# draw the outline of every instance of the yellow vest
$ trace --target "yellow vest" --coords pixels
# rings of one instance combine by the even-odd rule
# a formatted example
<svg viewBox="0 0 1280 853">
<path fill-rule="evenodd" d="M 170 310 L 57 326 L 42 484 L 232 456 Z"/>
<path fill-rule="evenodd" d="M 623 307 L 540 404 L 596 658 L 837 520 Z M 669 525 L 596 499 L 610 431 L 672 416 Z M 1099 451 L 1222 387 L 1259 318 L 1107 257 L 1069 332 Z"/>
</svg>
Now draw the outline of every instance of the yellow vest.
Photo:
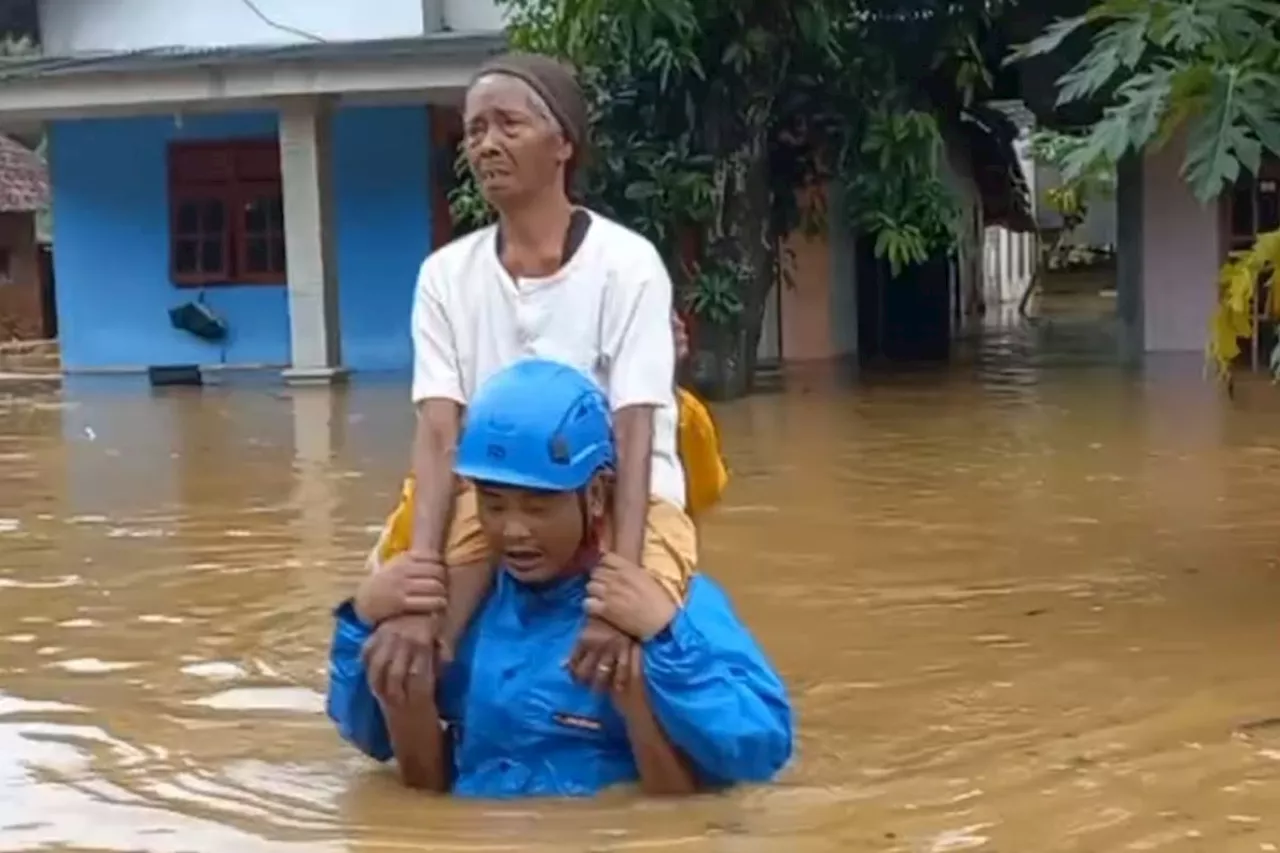
<svg viewBox="0 0 1280 853">
<path fill-rule="evenodd" d="M 382 564 L 394 557 L 409 550 L 412 544 L 412 534 L 415 509 L 415 481 L 411 474 L 403 480 L 400 500 L 386 521 L 377 548 L 378 563 Z"/>
<path fill-rule="evenodd" d="M 679 452 L 686 475 L 686 498 L 688 515 L 695 519 L 719 502 L 728 483 L 728 473 L 721 454 L 718 434 L 709 410 L 694 394 L 682 388 L 676 388 L 679 413 Z"/>
</svg>

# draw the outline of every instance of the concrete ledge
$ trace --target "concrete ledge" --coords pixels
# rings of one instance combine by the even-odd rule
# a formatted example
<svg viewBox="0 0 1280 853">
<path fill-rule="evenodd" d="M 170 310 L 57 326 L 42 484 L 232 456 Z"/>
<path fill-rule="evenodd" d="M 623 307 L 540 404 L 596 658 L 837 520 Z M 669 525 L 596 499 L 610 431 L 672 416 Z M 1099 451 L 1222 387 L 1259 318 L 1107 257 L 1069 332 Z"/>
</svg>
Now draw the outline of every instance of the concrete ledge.
<svg viewBox="0 0 1280 853">
<path fill-rule="evenodd" d="M 274 374 L 280 376 L 287 385 L 303 387 L 308 386 L 328 386 L 347 383 L 353 373 L 347 368 L 296 368 L 278 364 L 210 364 L 198 366 L 210 384 L 217 384 L 220 377 L 230 377 L 236 375 Z M 48 379 L 56 379 L 61 377 L 134 376 L 145 378 L 148 368 L 140 366 L 105 366 L 94 368 L 67 369 L 58 374 L 43 374 Z M 362 372 L 361 375 L 393 375 L 398 377 L 408 372 L 408 367 L 377 371 Z"/>
<path fill-rule="evenodd" d="M 345 383 L 350 373 L 345 368 L 335 367 L 313 368 L 298 368 L 294 367 L 283 370 L 281 375 L 287 385 L 295 387 L 320 386 L 330 386 Z"/>
<path fill-rule="evenodd" d="M 145 376 L 148 370 L 148 366 L 130 365 L 110 365 L 98 367 L 63 368 L 61 374 L 69 376 L 107 376 L 136 375 Z M 257 372 L 278 371 L 287 369 L 287 365 L 266 363 L 222 364 L 213 363 L 197 365 L 201 372 L 207 374 L 253 373 Z"/>
</svg>

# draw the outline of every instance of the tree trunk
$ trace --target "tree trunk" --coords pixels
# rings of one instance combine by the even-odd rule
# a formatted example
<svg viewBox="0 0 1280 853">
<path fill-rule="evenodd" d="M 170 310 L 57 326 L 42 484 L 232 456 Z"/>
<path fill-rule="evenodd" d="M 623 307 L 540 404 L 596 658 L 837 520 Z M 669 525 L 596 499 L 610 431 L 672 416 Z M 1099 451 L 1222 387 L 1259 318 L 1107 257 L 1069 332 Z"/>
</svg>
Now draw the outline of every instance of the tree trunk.
<svg viewBox="0 0 1280 853">
<path fill-rule="evenodd" d="M 736 110 L 727 100 L 707 112 L 707 136 L 717 161 L 715 176 L 718 210 L 707 235 L 707 259 L 717 267 L 738 270 L 742 311 L 730 322 L 713 326 L 703 318 L 703 345 L 698 348 L 695 372 L 701 392 L 714 399 L 730 399 L 746 395 L 751 389 L 767 299 L 775 280 L 774 259 L 776 244 L 771 233 L 771 188 L 769 167 L 768 126 L 760 110 Z"/>
<path fill-rule="evenodd" d="M 691 356 L 691 382 L 699 395 L 709 400 L 718 401 L 736 399 L 749 394 L 751 377 L 744 347 L 746 338 L 739 322 L 726 325 L 700 324 Z"/>
</svg>

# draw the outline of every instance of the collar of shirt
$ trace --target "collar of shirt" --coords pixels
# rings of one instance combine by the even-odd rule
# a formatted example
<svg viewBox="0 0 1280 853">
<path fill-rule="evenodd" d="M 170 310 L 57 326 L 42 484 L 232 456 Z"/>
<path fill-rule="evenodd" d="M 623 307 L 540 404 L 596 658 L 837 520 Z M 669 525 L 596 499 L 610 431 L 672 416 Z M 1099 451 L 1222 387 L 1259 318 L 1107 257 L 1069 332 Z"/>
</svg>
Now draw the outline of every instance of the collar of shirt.
<svg viewBox="0 0 1280 853">
<path fill-rule="evenodd" d="M 512 602 L 514 612 L 523 625 L 551 611 L 561 611 L 572 608 L 581 611 L 586 595 L 586 586 L 589 580 L 589 574 L 583 573 L 537 586 L 522 583 L 505 569 L 499 573 L 499 590 Z"/>
</svg>

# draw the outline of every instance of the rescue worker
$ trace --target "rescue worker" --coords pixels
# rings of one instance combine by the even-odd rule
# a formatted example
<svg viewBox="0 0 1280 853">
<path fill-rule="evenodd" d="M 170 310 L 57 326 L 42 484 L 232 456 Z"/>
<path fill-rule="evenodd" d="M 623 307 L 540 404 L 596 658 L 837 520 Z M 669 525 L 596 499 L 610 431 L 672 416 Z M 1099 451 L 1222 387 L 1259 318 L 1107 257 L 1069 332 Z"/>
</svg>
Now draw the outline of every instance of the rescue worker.
<svg viewBox="0 0 1280 853">
<path fill-rule="evenodd" d="M 517 363 L 488 379 L 471 399 L 457 451 L 455 473 L 475 486 L 481 529 L 500 566 L 493 591 L 462 634 L 449 667 L 410 673 L 369 667 L 370 639 L 379 623 L 408 614 L 439 614 L 446 608 L 446 569 L 397 562 L 367 576 L 353 599 L 338 607 L 331 654 L 328 712 L 343 737 L 379 762 L 395 759 L 404 782 L 410 786 L 467 797 L 590 796 L 614 785 L 637 782 L 645 793 L 677 795 L 774 778 L 793 752 L 792 710 L 785 686 L 713 580 L 695 573 L 681 605 L 650 572 L 614 554 L 601 552 L 601 532 L 609 512 L 617 454 L 608 400 L 591 378 L 566 365 L 535 358 Z M 603 693 L 575 679 L 566 665 L 587 617 L 604 620 L 628 638 L 628 650 Z M 411 685 L 403 695 L 392 688 L 403 679 Z"/>
</svg>

